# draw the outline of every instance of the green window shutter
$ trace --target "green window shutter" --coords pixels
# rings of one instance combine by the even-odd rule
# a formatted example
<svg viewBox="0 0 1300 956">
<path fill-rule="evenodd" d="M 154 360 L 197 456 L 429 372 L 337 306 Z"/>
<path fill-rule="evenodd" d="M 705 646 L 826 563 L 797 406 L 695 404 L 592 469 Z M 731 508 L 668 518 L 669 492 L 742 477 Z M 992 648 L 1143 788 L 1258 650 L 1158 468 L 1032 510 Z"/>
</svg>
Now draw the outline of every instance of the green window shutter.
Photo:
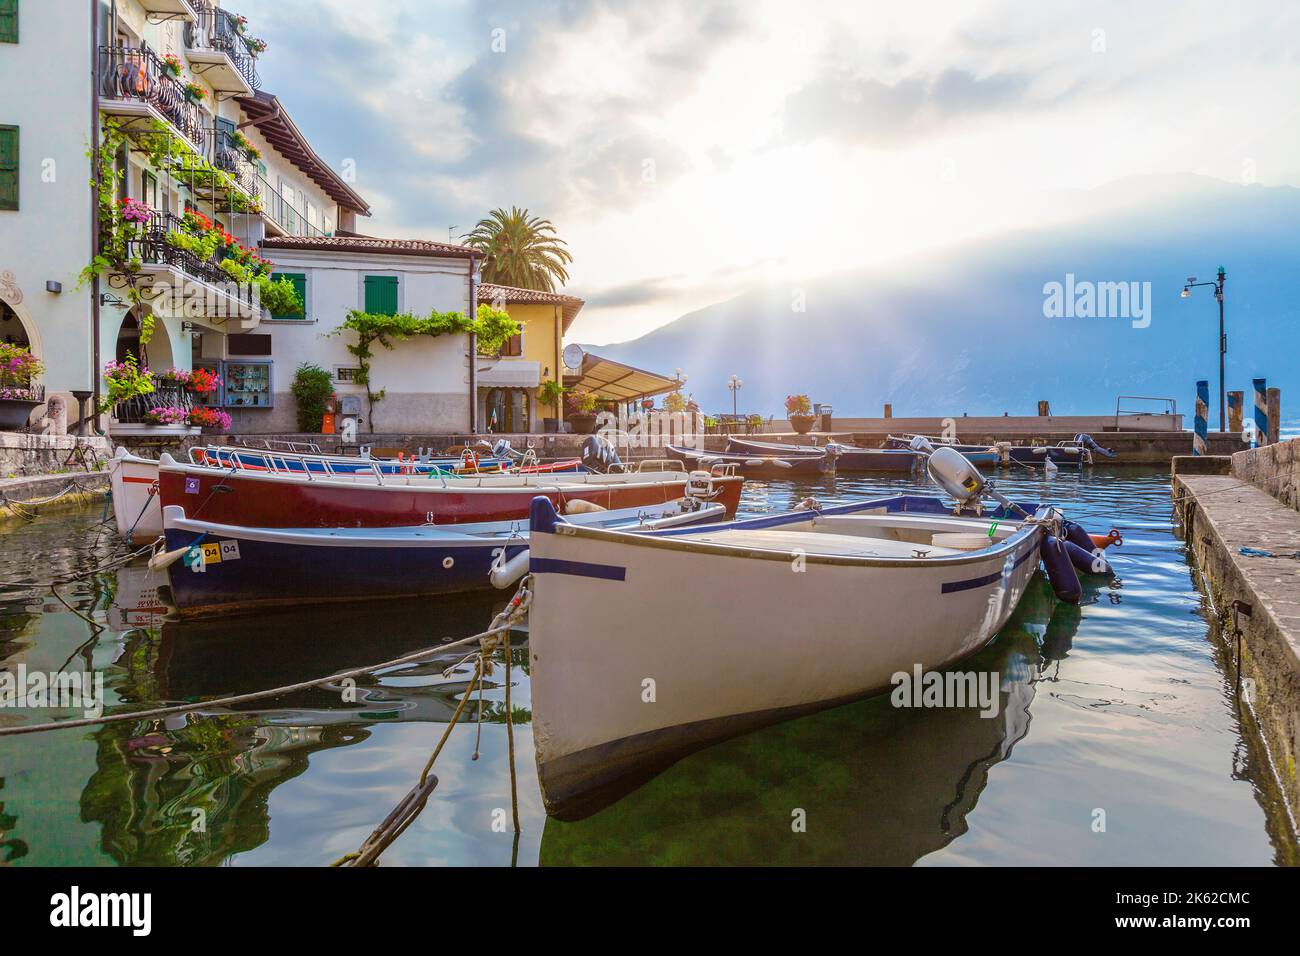
<svg viewBox="0 0 1300 956">
<path fill-rule="evenodd" d="M 0 42 L 18 43 L 19 37 L 18 0 L 0 0 Z"/>
<path fill-rule="evenodd" d="M 272 279 L 288 279 L 292 284 L 296 292 L 304 303 L 304 312 L 288 314 L 273 314 L 272 319 L 305 319 L 306 287 L 306 274 L 298 273 L 283 273 L 277 272 L 272 275 Z"/>
<path fill-rule="evenodd" d="M 15 126 L 0 126 L 0 210 L 17 210 L 19 206 L 19 128 Z"/>
<path fill-rule="evenodd" d="M 395 315 L 398 310 L 398 278 L 394 276 L 379 276 L 367 275 L 364 279 L 364 311 L 372 314 Z"/>
</svg>

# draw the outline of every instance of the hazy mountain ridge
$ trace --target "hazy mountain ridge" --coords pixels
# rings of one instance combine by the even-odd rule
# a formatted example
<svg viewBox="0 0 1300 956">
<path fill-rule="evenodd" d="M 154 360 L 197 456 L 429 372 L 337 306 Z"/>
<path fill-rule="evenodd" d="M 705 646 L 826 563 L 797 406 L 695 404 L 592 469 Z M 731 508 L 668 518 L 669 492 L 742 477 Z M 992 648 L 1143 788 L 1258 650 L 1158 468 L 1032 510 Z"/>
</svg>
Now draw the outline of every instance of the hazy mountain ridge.
<svg viewBox="0 0 1300 956">
<path fill-rule="evenodd" d="M 1080 203 L 1098 212 L 1064 226 L 1011 233 L 986 241 L 961 243 L 882 270 L 869 269 L 806 283 L 806 312 L 793 312 L 789 286 L 758 289 L 684 316 L 635 340 L 592 348 L 599 354 L 648 369 L 689 372 L 688 389 L 708 412 L 732 408 L 726 381 L 733 372 L 744 379 L 740 409 L 780 415 L 785 394 L 805 391 L 816 401 L 832 403 L 840 415 L 878 415 L 889 401 L 896 415 L 1033 414 L 1037 399 L 1048 399 L 1057 414 L 1112 412 L 1118 394 L 1173 397 L 1190 416 L 1196 378 L 1210 379 L 1212 397 L 1217 391 L 1217 308 L 1211 289 L 1198 287 L 1187 301 L 1179 296 L 1188 274 L 1207 281 L 1221 262 L 1227 270 L 1228 388 L 1249 389 L 1251 377 L 1263 376 L 1282 388 L 1285 418 L 1288 395 L 1300 397 L 1300 335 L 1297 281 L 1300 273 L 1300 188 L 1240 186 L 1191 175 L 1128 179 L 1088 194 Z M 1136 329 L 1131 318 L 1044 318 L 1044 283 L 1066 281 L 1067 272 L 1081 282 L 1150 282 L 1150 325 Z"/>
</svg>

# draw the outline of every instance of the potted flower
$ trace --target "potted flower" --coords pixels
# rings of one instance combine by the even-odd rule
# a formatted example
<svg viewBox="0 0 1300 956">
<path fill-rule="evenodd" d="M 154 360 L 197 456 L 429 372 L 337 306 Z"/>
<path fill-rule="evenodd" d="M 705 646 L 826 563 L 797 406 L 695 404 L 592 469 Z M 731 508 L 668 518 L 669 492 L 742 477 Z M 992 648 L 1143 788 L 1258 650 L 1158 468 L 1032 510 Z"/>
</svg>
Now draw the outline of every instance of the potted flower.
<svg viewBox="0 0 1300 956">
<path fill-rule="evenodd" d="M 654 410 L 654 400 L 651 398 L 644 398 L 641 402 L 640 406 L 643 411 L 648 412 Z"/>
<path fill-rule="evenodd" d="M 159 426 L 187 425 L 190 412 L 185 408 L 177 406 L 155 406 L 146 411 L 143 416 L 143 422 L 148 425 Z"/>
<path fill-rule="evenodd" d="M 750 434 L 755 434 L 760 433 L 763 425 L 763 417 L 757 414 L 753 414 L 748 417 L 747 422 Z"/>
<path fill-rule="evenodd" d="M 168 53 L 162 59 L 162 72 L 166 75 L 170 76 L 174 78 L 179 78 L 182 74 L 182 64 L 179 58 L 176 54 Z"/>
<path fill-rule="evenodd" d="M 184 84 L 184 93 L 188 101 L 195 104 L 201 103 L 206 98 L 207 92 L 201 85 L 192 80 Z"/>
<path fill-rule="evenodd" d="M 706 434 L 715 434 L 719 423 L 719 419 L 713 416 L 706 416 L 703 423 L 705 428 Z"/>
<path fill-rule="evenodd" d="M 563 394 L 565 390 L 559 381 L 552 379 L 543 383 L 537 390 L 537 397 L 540 402 L 558 412 Z M 558 432 L 559 418 L 555 417 L 543 417 L 543 428 L 545 433 L 553 433 Z"/>
<path fill-rule="evenodd" d="M 786 404 L 786 412 L 791 425 L 798 434 L 806 434 L 811 430 L 815 420 L 812 411 L 810 399 L 806 394 L 787 395 Z"/>
<path fill-rule="evenodd" d="M 103 377 L 108 387 L 107 392 L 101 400 L 99 411 L 102 413 L 131 398 L 151 394 L 155 391 L 155 383 L 148 367 L 141 369 L 134 355 L 129 354 L 124 362 L 110 361 L 105 365 Z"/>
<path fill-rule="evenodd" d="M 25 347 L 0 342 L 0 430 L 11 431 L 25 428 L 32 413 L 42 400 L 41 388 L 32 385 L 32 380 L 44 372 L 43 364 Z"/>
<path fill-rule="evenodd" d="M 192 409 L 188 412 L 187 421 L 190 425 L 212 430 L 228 431 L 232 424 L 232 418 L 228 413 L 219 409 L 199 406 Z"/>
<path fill-rule="evenodd" d="M 572 425 L 574 433 L 581 434 L 591 434 L 595 431 L 597 399 L 593 393 L 583 389 L 578 389 L 570 392 L 566 401 L 566 418 Z"/>
<path fill-rule="evenodd" d="M 199 367 L 189 372 L 186 384 L 188 390 L 198 395 L 209 395 L 216 391 L 222 384 L 222 379 L 215 371 Z"/>
<path fill-rule="evenodd" d="M 257 56 L 265 52 L 268 46 L 267 42 L 262 38 L 246 38 L 246 46 L 252 55 Z"/>
</svg>

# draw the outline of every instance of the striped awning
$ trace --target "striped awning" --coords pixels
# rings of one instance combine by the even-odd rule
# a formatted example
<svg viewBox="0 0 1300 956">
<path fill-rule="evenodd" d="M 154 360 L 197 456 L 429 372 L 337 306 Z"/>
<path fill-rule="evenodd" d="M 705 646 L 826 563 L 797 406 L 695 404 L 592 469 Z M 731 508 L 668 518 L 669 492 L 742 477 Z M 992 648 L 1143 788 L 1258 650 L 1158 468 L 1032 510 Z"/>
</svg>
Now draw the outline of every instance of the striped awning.
<svg viewBox="0 0 1300 956">
<path fill-rule="evenodd" d="M 590 392 L 600 398 L 625 401 L 649 397 L 676 391 L 683 384 L 676 378 L 643 370 L 590 353 L 585 353 L 580 371 L 564 375 L 564 385 L 568 388 L 579 388 Z"/>
</svg>

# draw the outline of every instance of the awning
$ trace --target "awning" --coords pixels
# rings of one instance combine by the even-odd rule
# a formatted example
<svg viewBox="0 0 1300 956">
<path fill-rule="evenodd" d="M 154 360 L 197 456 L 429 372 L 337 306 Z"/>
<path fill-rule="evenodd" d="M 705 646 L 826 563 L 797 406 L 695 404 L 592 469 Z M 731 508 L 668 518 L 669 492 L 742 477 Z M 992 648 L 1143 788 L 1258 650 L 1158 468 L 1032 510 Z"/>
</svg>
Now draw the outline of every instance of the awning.
<svg viewBox="0 0 1300 956">
<path fill-rule="evenodd" d="M 534 361 L 514 360 L 501 360 L 492 365 L 486 363 L 481 359 L 477 369 L 476 380 L 478 387 L 501 387 L 536 388 L 541 384 L 540 364 Z"/>
<path fill-rule="evenodd" d="M 625 401 L 660 395 L 678 390 L 682 383 L 675 378 L 643 370 L 586 352 L 579 372 L 564 375 L 565 388 L 578 388 L 588 391 L 601 398 Z"/>
</svg>

